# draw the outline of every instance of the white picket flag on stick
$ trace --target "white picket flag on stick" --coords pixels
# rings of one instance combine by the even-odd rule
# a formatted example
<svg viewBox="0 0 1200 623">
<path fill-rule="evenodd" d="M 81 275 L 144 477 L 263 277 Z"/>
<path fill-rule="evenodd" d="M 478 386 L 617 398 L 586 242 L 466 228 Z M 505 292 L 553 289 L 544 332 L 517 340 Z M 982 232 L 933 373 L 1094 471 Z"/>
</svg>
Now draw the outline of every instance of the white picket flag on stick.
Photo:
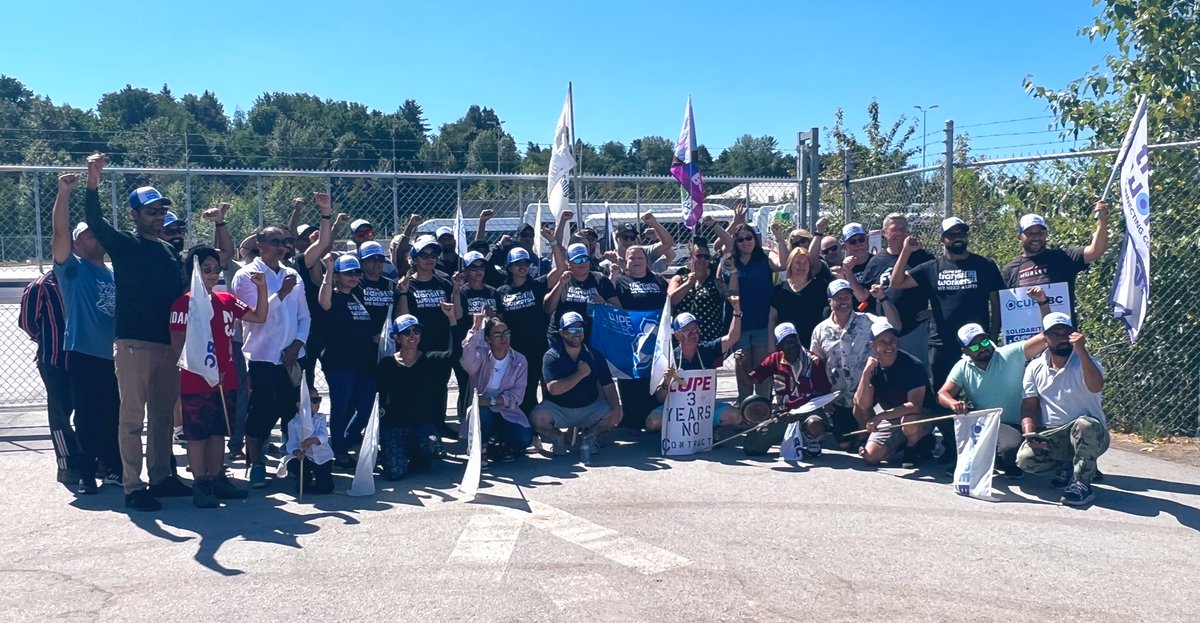
<svg viewBox="0 0 1200 623">
<path fill-rule="evenodd" d="M 363 435 L 354 476 L 348 495 L 357 496 L 373 495 L 375 491 L 374 472 L 377 457 L 379 441 L 379 401 L 377 395 L 374 406 Z M 394 344 L 391 338 L 392 315 L 393 309 L 389 304 L 387 318 L 380 334 L 377 355 L 377 361 L 389 356 L 395 352 Z"/>
<path fill-rule="evenodd" d="M 992 496 L 992 477 L 996 452 L 998 434 L 1002 409 L 993 408 L 974 411 L 964 415 L 956 417 L 954 421 L 957 446 L 957 463 L 955 468 L 953 481 L 956 494 L 987 500 L 995 500 Z"/>
<path fill-rule="evenodd" d="M 571 126 L 573 117 L 573 105 L 571 88 L 569 85 L 567 97 L 556 126 L 548 168 L 547 193 L 550 210 L 557 224 L 562 212 L 569 207 L 570 174 L 577 163 L 572 152 L 573 147 L 572 142 L 573 130 Z M 540 231 L 541 225 L 540 217 L 535 229 Z"/>
<path fill-rule="evenodd" d="M 463 477 L 458 489 L 462 496 L 462 501 L 471 501 L 476 497 L 481 479 L 482 459 L 482 443 L 479 418 L 479 396 L 477 391 L 472 390 L 473 396 L 472 406 L 468 421 L 468 459 Z"/>
<path fill-rule="evenodd" d="M 656 339 L 652 362 L 650 378 L 650 394 L 654 394 L 655 390 L 662 381 L 668 369 L 675 367 L 674 358 L 674 352 L 672 340 L 672 313 L 670 297 L 666 297 L 658 326 Z"/>
<path fill-rule="evenodd" d="M 1124 324 L 1131 343 L 1135 343 L 1147 315 L 1151 280 L 1149 154 L 1147 131 L 1147 102 L 1143 96 L 1137 108 L 1108 184 L 1105 188 L 1106 192 L 1119 168 L 1120 172 L 1121 205 L 1126 224 L 1120 257 L 1117 263 L 1117 274 L 1110 292 L 1109 302 L 1113 307 L 1113 315 Z"/>
<path fill-rule="evenodd" d="M 310 397 L 308 379 L 302 370 L 300 386 L 300 407 L 297 415 L 300 432 L 298 445 L 308 438 L 312 437 L 315 427 Z M 284 456 L 277 470 L 277 477 L 286 478 L 289 472 L 288 465 L 291 456 Z M 302 470 L 303 459 L 301 459 L 301 470 Z"/>
<path fill-rule="evenodd" d="M 195 258 L 188 307 L 188 314 L 184 347 L 177 364 L 179 368 L 189 371 L 201 377 L 213 388 L 221 382 L 211 325 L 214 313 L 211 297 L 204 285 L 199 258 Z"/>
</svg>

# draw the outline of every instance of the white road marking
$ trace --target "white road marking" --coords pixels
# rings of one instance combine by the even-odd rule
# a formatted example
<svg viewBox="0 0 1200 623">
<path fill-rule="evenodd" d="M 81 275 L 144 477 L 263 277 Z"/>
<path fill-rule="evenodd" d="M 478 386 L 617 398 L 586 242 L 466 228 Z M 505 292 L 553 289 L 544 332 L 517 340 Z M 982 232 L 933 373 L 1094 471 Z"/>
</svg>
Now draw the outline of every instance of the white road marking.
<svg viewBox="0 0 1200 623">
<path fill-rule="evenodd" d="M 481 513 L 472 516 L 460 536 L 454 549 L 450 555 L 448 562 L 455 563 L 502 567 L 506 564 L 514 550 L 523 522 L 520 518 L 498 513 Z"/>
</svg>

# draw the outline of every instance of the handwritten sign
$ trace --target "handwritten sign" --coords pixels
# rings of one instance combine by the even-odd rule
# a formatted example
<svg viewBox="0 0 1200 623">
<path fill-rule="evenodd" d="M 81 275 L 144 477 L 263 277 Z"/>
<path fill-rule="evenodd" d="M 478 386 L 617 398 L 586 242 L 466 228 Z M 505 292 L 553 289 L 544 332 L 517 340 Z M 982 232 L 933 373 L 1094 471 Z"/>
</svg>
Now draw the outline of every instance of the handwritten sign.
<svg viewBox="0 0 1200 623">
<path fill-rule="evenodd" d="M 1026 294 L 1027 287 L 1000 290 L 1001 317 L 1004 342 L 1007 344 L 1028 339 L 1042 332 L 1042 316 L 1037 302 L 1029 298 Z M 1068 283 L 1041 284 L 1049 299 L 1051 311 L 1065 313 L 1070 316 L 1072 312 L 1070 304 Z"/>
<path fill-rule="evenodd" d="M 682 456 L 710 450 L 713 442 L 716 381 L 715 370 L 697 370 L 691 371 L 679 370 L 679 380 L 670 385 L 664 406 L 661 442 L 664 456 Z"/>
</svg>

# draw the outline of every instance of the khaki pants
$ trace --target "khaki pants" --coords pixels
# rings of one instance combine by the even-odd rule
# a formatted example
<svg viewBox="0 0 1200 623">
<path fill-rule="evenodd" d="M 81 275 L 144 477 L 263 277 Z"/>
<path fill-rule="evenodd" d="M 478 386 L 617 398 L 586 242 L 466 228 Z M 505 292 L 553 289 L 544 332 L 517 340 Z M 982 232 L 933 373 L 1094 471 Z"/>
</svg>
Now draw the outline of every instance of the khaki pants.
<svg viewBox="0 0 1200 623">
<path fill-rule="evenodd" d="M 159 484 L 171 476 L 172 437 L 174 406 L 179 397 L 179 372 L 175 361 L 170 355 L 170 345 L 139 340 L 117 339 L 115 347 L 114 359 L 121 403 L 118 428 L 118 439 L 123 468 L 123 485 L 127 494 L 147 487 L 141 476 L 143 459 L 142 434 L 145 426 L 147 434 L 145 460 L 150 484 Z"/>
</svg>

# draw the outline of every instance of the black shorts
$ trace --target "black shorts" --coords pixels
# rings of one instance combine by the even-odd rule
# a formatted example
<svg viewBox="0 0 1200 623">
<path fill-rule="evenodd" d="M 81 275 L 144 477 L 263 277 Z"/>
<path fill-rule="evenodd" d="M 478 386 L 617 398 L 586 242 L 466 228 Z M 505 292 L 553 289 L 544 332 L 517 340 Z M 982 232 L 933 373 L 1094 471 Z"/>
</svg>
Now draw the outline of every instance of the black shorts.
<svg viewBox="0 0 1200 623">
<path fill-rule="evenodd" d="M 232 405 L 236 405 L 236 390 L 224 392 L 225 401 L 223 406 L 220 392 L 215 390 L 205 394 L 185 394 L 180 396 L 182 425 L 184 439 L 188 441 L 203 441 L 214 436 L 228 436 L 228 429 L 225 409 Z"/>
</svg>

